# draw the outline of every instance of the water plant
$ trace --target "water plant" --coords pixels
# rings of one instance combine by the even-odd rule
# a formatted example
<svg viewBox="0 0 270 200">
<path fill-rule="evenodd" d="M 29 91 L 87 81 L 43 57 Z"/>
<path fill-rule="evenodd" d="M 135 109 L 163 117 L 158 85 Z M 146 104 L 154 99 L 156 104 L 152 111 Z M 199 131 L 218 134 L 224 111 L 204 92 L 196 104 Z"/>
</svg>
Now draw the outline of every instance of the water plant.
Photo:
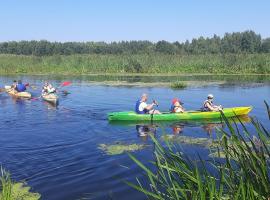
<svg viewBox="0 0 270 200">
<path fill-rule="evenodd" d="M 112 145 L 104 144 L 100 144 L 98 148 L 105 152 L 108 155 L 116 155 L 121 154 L 125 152 L 131 152 L 135 151 L 140 150 L 146 147 L 146 145 L 140 144 L 124 144 L 119 143 L 115 144 L 110 144 Z"/>
<path fill-rule="evenodd" d="M 187 84 L 183 82 L 178 81 L 176 82 L 171 83 L 171 88 L 174 89 L 183 89 L 187 87 Z"/>
<path fill-rule="evenodd" d="M 31 192 L 30 191 L 31 188 L 24 183 L 20 182 L 13 182 L 10 177 L 9 173 L 5 172 L 2 168 L 1 170 L 1 174 L 0 193 L 0 200 L 37 200 L 41 198 L 40 194 Z"/>
<path fill-rule="evenodd" d="M 223 116 L 228 127 L 228 131 L 219 128 L 219 145 L 217 145 L 216 158 L 212 158 L 204 160 L 198 155 L 195 159 L 188 156 L 183 152 L 180 152 L 176 146 L 168 141 L 165 147 L 160 144 L 153 136 L 152 139 L 155 145 L 155 159 L 152 166 L 148 167 L 142 163 L 129 153 L 130 158 L 140 166 L 144 172 L 147 183 L 143 183 L 137 178 L 138 184 L 127 182 L 127 184 L 146 195 L 150 199 L 252 199 L 264 199 L 266 200 L 270 198 L 270 147 L 269 143 L 270 139 L 270 133 L 256 118 L 252 118 L 251 122 L 257 132 L 250 132 L 244 124 L 237 125 L 236 123 L 231 122 Z M 268 104 L 266 103 L 269 115 L 270 116 Z M 239 126 L 243 129 L 242 133 Z"/>
</svg>

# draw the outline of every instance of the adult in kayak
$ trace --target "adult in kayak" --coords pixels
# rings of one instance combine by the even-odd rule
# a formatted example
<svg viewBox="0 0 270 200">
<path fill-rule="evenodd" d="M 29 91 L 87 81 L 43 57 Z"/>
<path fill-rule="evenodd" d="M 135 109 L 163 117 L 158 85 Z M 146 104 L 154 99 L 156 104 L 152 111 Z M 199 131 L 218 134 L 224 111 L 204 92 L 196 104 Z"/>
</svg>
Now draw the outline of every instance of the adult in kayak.
<svg viewBox="0 0 270 200">
<path fill-rule="evenodd" d="M 170 110 L 172 113 L 181 113 L 185 112 L 185 110 L 182 105 L 184 104 L 177 98 L 175 98 L 172 100 L 172 104 Z"/>
<path fill-rule="evenodd" d="M 158 104 L 154 99 L 153 103 L 149 104 L 146 103 L 148 99 L 148 95 L 146 94 L 142 94 L 141 99 L 139 99 L 136 103 L 135 108 L 135 112 L 138 114 L 161 114 L 159 110 L 154 109 L 154 106 L 157 106 Z"/>
<path fill-rule="evenodd" d="M 17 92 L 22 92 L 26 91 L 26 86 L 28 86 L 28 84 L 23 84 L 21 80 L 18 80 L 18 84 L 17 82 L 15 89 Z"/>
<path fill-rule="evenodd" d="M 47 82 L 46 81 L 42 89 L 42 94 L 49 94 L 56 93 L 56 89 L 50 84 Z"/>
<path fill-rule="evenodd" d="M 207 100 L 204 101 L 202 110 L 205 111 L 218 111 L 222 110 L 222 106 L 220 104 L 219 106 L 215 105 L 214 105 L 213 101 L 214 97 L 212 94 L 210 94 L 207 96 Z"/>
</svg>

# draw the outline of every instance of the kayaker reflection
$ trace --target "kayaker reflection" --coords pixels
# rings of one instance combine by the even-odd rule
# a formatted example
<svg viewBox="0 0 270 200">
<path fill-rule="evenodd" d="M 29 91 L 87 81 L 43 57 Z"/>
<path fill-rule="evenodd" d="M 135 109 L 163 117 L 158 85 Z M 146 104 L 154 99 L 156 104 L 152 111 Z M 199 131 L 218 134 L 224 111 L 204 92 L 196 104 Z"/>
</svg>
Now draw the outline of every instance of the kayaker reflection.
<svg viewBox="0 0 270 200">
<path fill-rule="evenodd" d="M 172 130 L 174 135 L 178 135 L 182 133 L 184 128 L 184 126 L 180 124 L 173 124 L 172 126 Z"/>
<path fill-rule="evenodd" d="M 218 111 L 222 110 L 222 106 L 220 104 L 219 106 L 215 105 L 214 105 L 213 101 L 214 97 L 213 94 L 209 94 L 207 97 L 207 100 L 204 101 L 202 110 L 205 111 Z"/>
<path fill-rule="evenodd" d="M 223 128 L 224 124 L 222 123 L 208 123 L 202 126 L 202 127 L 207 134 L 208 136 L 212 136 L 213 133 L 215 129 L 219 127 L 219 128 Z"/>
<path fill-rule="evenodd" d="M 46 81 L 42 89 L 42 95 L 53 94 L 51 93 L 56 93 L 56 89 L 51 85 L 53 84 L 50 84 L 47 82 Z"/>
<path fill-rule="evenodd" d="M 160 111 L 155 109 L 155 106 L 158 106 L 158 102 L 156 100 L 152 100 L 154 101 L 150 104 L 147 104 L 148 96 L 145 92 L 144 95 L 143 93 L 141 97 L 136 103 L 135 108 L 135 112 L 138 114 L 161 114 L 161 112 Z"/>
<path fill-rule="evenodd" d="M 136 125 L 136 129 L 138 136 L 143 138 L 146 139 L 149 134 L 155 134 L 156 132 L 156 126 L 154 125 Z"/>
<path fill-rule="evenodd" d="M 185 112 L 185 110 L 183 106 L 182 107 L 183 103 L 182 101 L 181 103 L 181 100 L 177 98 L 175 98 L 172 100 L 172 104 L 170 110 L 172 113 L 181 113 Z"/>
</svg>

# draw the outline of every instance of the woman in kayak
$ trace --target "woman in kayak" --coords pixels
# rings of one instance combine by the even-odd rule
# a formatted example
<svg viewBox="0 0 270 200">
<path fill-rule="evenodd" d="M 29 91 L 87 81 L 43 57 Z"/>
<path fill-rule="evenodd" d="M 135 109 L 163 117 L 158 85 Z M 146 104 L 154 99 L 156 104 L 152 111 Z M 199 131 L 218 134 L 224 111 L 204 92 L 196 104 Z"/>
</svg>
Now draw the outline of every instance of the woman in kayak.
<svg viewBox="0 0 270 200">
<path fill-rule="evenodd" d="M 222 110 L 222 106 L 220 105 L 218 106 L 213 104 L 213 100 L 214 96 L 211 94 L 210 93 L 207 97 L 207 100 L 204 101 L 203 106 L 203 111 L 218 111 Z"/>
<path fill-rule="evenodd" d="M 184 104 L 177 98 L 174 98 L 172 101 L 172 103 L 170 111 L 173 113 L 181 113 L 185 112 L 185 111 L 182 105 Z"/>
<path fill-rule="evenodd" d="M 50 84 L 47 82 L 45 82 L 45 83 L 42 90 L 42 94 L 47 94 L 56 93 L 56 89 Z"/>
<path fill-rule="evenodd" d="M 154 109 L 154 106 L 156 106 L 159 104 L 154 100 L 152 104 L 148 104 L 146 103 L 148 99 L 148 95 L 147 94 L 143 94 L 140 99 L 136 102 L 135 108 L 135 112 L 138 114 L 161 114 L 159 110 Z"/>
</svg>

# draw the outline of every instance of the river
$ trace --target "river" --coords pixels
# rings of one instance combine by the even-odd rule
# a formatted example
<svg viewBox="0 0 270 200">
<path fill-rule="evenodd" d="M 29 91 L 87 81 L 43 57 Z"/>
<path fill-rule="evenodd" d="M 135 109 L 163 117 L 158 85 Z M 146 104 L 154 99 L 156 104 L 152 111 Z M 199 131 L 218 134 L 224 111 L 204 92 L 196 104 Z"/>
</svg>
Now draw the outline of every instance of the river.
<svg viewBox="0 0 270 200">
<path fill-rule="evenodd" d="M 218 76 L 212 77 L 208 76 L 170 77 L 137 77 L 84 76 L 70 77 L 48 76 L 0 76 L 1 87 L 12 83 L 13 79 L 22 79 L 37 87 L 29 90 L 35 97 L 39 96 L 42 82 L 48 80 L 57 86 L 64 81 L 72 81 L 71 85 L 59 90 L 66 90 L 71 94 L 65 95 L 60 95 L 60 101 L 57 108 L 39 99 L 27 100 L 17 100 L 12 98 L 4 92 L 0 93 L 0 165 L 11 173 L 13 179 L 17 181 L 25 180 L 31 187 L 33 191 L 41 193 L 42 199 L 56 200 L 92 199 L 144 199 L 145 196 L 126 185 L 123 181 L 126 180 L 134 182 L 136 177 L 142 178 L 142 170 L 124 153 L 116 155 L 109 155 L 99 148 L 100 144 L 110 145 L 115 144 L 145 144 L 146 148 L 132 153 L 145 164 L 153 158 L 153 145 L 147 133 L 152 131 L 159 140 L 164 133 L 203 138 L 215 137 L 216 132 L 215 127 L 224 127 L 219 123 L 184 122 L 164 123 L 151 125 L 130 123 L 126 124 L 109 123 L 107 119 L 107 112 L 133 110 L 135 102 L 142 93 L 149 93 L 150 100 L 158 99 L 160 111 L 168 110 L 172 97 L 179 97 L 183 102 L 186 109 L 199 109 L 209 92 L 214 94 L 216 103 L 224 107 L 253 106 L 250 116 L 256 116 L 270 130 L 270 126 L 263 100 L 270 102 L 270 82 L 268 76 Z M 175 80 L 198 82 L 182 90 L 173 90 L 165 86 L 159 86 L 160 82 Z M 207 156 L 207 150 L 202 147 L 185 144 L 186 153 L 192 154 L 199 151 L 203 156 Z M 156 85 L 151 87 L 145 84 L 139 88 L 140 83 L 134 85 L 114 84 L 110 87 L 111 82 L 100 84 L 105 81 L 111 81 L 133 83 L 137 82 L 156 83 Z M 253 130 L 251 123 L 245 123 L 249 130 Z M 200 80 L 211 84 L 201 84 Z"/>
</svg>

